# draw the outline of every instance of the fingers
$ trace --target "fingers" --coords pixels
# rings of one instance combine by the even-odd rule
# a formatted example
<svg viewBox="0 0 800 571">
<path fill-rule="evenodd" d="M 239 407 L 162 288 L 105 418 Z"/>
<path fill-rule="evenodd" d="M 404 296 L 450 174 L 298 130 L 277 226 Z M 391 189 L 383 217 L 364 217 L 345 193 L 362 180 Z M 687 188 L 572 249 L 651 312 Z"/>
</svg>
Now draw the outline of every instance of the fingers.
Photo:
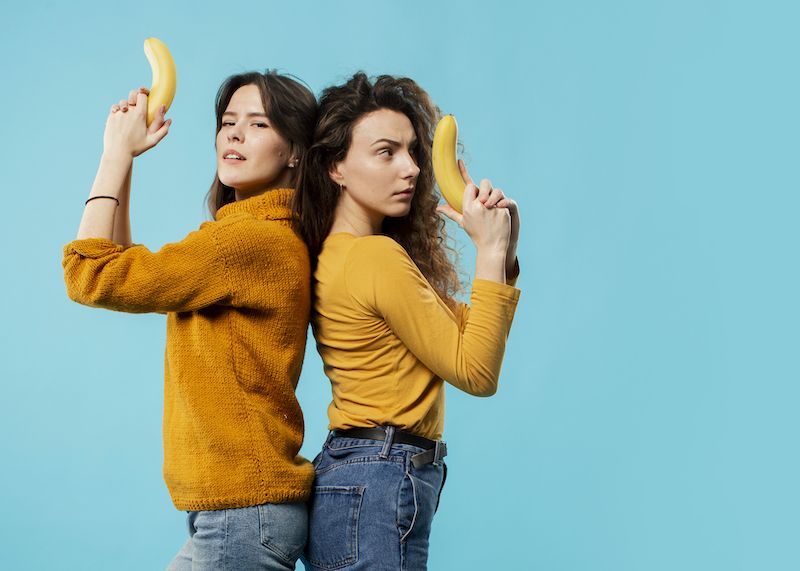
<svg viewBox="0 0 800 571">
<path fill-rule="evenodd" d="M 441 214 L 452 220 L 461 226 L 463 226 L 463 216 L 460 214 L 448 204 L 440 204 L 436 209 L 437 213 Z"/>
<path fill-rule="evenodd" d="M 492 187 L 491 182 L 487 179 L 483 179 L 481 182 L 477 198 L 483 206 L 489 209 L 497 207 L 499 203 L 506 199 L 505 195 L 501 189 L 499 188 Z"/>
<path fill-rule="evenodd" d="M 168 133 L 170 127 L 172 123 L 172 118 L 163 122 L 159 129 L 150 135 L 151 141 L 153 146 L 162 140 Z"/>
<path fill-rule="evenodd" d="M 493 189 L 491 183 L 488 179 L 483 179 L 481 181 L 477 198 L 482 204 L 486 203 Z"/>
<path fill-rule="evenodd" d="M 128 99 L 128 103 L 130 106 L 134 106 L 137 104 L 137 100 L 138 94 L 142 93 L 147 95 L 150 91 L 144 87 L 139 87 L 138 89 L 130 91 Z"/>
<path fill-rule="evenodd" d="M 497 202 L 496 207 L 501 208 L 506 208 L 511 210 L 517 208 L 516 202 L 512 199 L 505 197 Z"/>
<path fill-rule="evenodd" d="M 145 112 L 147 111 L 147 102 L 148 96 L 144 93 L 140 91 L 136 95 L 136 106 L 140 108 Z"/>
<path fill-rule="evenodd" d="M 476 199 L 478 195 L 479 191 L 474 183 L 471 182 L 466 184 L 463 195 L 462 200 L 462 210 L 466 208 L 473 203 Z"/>
<path fill-rule="evenodd" d="M 130 107 L 134 107 L 138 104 L 141 105 L 142 97 L 146 100 L 149 91 L 146 87 L 142 87 L 130 91 L 127 99 L 120 100 L 118 103 L 112 105 L 110 109 L 111 113 L 122 112 L 127 112 Z"/>
<path fill-rule="evenodd" d="M 461 159 L 458 160 L 458 165 L 460 173 L 465 184 L 474 184 L 474 182 L 471 178 L 467 171 L 464 161 Z"/>
<path fill-rule="evenodd" d="M 158 131 L 164 123 L 165 121 L 166 106 L 162 104 L 159 108 L 152 122 L 148 128 L 148 132 L 152 134 Z"/>
<path fill-rule="evenodd" d="M 502 190 L 498 188 L 492 188 L 489 194 L 487 199 L 484 203 L 485 208 L 493 208 L 499 205 L 501 201 L 505 200 L 505 196 Z"/>
</svg>

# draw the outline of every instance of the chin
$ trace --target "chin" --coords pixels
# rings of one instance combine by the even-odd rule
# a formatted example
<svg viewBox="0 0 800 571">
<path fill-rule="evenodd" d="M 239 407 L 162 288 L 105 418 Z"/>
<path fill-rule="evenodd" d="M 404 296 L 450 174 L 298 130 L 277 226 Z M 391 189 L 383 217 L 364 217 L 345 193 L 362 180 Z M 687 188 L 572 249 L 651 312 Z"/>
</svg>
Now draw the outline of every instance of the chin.
<svg viewBox="0 0 800 571">
<path fill-rule="evenodd" d="M 387 217 L 398 218 L 402 218 L 407 216 L 410 212 L 410 205 L 405 207 L 386 214 Z"/>
</svg>

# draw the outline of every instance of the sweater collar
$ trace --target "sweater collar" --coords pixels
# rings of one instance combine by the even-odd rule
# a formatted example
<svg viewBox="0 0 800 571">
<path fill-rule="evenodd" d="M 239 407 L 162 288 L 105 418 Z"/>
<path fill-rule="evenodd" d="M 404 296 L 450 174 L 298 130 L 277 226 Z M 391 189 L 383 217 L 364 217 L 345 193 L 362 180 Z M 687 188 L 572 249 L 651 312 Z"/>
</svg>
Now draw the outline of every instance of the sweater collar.
<svg viewBox="0 0 800 571">
<path fill-rule="evenodd" d="M 226 204 L 217 211 L 215 219 L 220 220 L 231 215 L 242 213 L 250 214 L 259 219 L 269 219 L 273 220 L 286 219 L 292 219 L 294 215 L 291 207 L 291 202 L 295 189 L 287 188 L 278 188 L 266 192 L 260 195 Z"/>
</svg>

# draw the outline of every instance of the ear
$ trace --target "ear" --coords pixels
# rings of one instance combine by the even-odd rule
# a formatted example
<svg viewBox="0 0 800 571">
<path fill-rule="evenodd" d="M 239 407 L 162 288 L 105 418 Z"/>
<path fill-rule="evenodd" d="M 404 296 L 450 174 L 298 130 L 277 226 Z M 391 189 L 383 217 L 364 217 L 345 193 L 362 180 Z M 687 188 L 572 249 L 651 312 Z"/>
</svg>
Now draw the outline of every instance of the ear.
<svg viewBox="0 0 800 571">
<path fill-rule="evenodd" d="M 332 164 L 328 172 L 329 176 L 334 183 L 338 186 L 344 186 L 344 176 L 342 172 L 341 163 L 337 162 Z"/>
<path fill-rule="evenodd" d="M 299 150 L 298 145 L 292 142 L 290 145 L 290 152 L 287 164 L 288 168 L 293 168 L 299 165 Z"/>
</svg>

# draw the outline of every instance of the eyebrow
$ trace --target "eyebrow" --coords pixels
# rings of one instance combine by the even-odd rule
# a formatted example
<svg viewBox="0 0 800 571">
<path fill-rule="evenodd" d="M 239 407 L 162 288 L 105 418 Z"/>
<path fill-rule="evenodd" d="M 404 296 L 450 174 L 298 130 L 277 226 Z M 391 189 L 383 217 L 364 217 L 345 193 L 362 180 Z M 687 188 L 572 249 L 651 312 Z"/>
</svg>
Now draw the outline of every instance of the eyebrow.
<svg viewBox="0 0 800 571">
<path fill-rule="evenodd" d="M 252 112 L 246 114 L 246 117 L 262 117 L 266 118 L 268 117 L 266 113 L 260 112 Z M 231 111 L 225 111 L 222 116 L 228 115 L 232 115 L 236 116 L 239 115 L 235 112 Z"/>
<path fill-rule="evenodd" d="M 379 143 L 387 143 L 395 147 L 399 147 L 402 145 L 397 141 L 386 138 L 381 138 L 373 142 L 372 145 L 373 146 Z M 419 141 L 415 138 L 410 141 L 409 146 L 413 146 Z"/>
</svg>

